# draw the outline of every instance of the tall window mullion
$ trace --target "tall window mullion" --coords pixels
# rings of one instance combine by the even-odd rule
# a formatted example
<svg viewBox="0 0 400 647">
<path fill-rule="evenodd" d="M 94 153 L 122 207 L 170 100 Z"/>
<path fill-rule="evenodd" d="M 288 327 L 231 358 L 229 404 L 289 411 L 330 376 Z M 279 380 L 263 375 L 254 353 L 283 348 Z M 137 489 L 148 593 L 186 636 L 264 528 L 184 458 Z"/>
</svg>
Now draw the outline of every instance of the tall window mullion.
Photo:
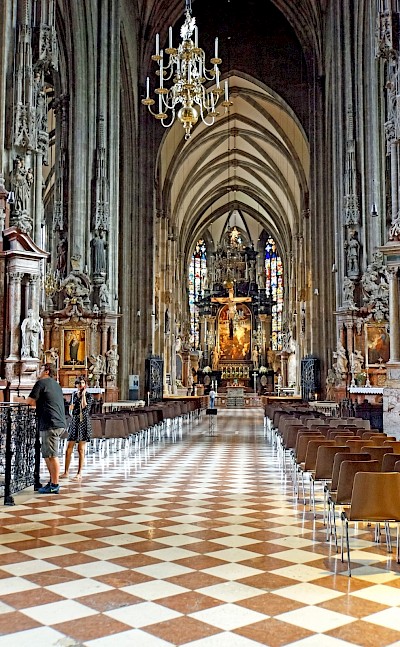
<svg viewBox="0 0 400 647">
<path fill-rule="evenodd" d="M 195 302 L 204 295 L 205 278 L 207 270 L 207 250 L 204 240 L 200 239 L 197 243 L 191 259 L 189 270 L 189 302 L 191 325 L 191 332 L 194 348 L 200 347 L 200 336 L 199 313 Z"/>
<path fill-rule="evenodd" d="M 271 295 L 274 304 L 272 308 L 271 345 L 273 350 L 282 350 L 282 324 L 283 302 L 283 270 L 282 261 L 277 251 L 275 240 L 270 236 L 267 240 L 265 248 L 265 260 L 266 282 L 267 293 Z"/>
</svg>

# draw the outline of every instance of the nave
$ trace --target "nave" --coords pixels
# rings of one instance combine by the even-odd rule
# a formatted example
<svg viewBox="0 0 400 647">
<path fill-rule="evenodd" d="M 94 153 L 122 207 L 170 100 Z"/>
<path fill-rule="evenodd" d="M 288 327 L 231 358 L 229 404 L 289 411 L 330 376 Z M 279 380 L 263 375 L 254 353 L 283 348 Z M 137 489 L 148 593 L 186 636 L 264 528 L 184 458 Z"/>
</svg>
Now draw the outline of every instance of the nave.
<svg viewBox="0 0 400 647">
<path fill-rule="evenodd" d="M 207 418 L 183 423 L 178 432 L 127 457 L 120 451 L 101 458 L 96 454 L 89 455 L 82 484 L 71 480 L 63 484 L 59 495 L 41 496 L 32 492 L 16 497 L 17 506 L 1 509 L 0 580 L 0 647 L 115 647 L 165 647 L 176 644 L 191 647 L 249 647 L 262 646 L 341 647 L 348 645 L 400 647 L 400 570 L 393 557 L 389 562 L 385 545 L 374 546 L 370 529 L 360 527 L 357 537 L 352 536 L 353 575 L 350 579 L 333 547 L 327 543 L 320 505 L 315 519 L 303 504 L 294 505 L 291 481 L 281 473 L 270 435 L 264 428 L 262 410 L 219 411 L 212 435 Z"/>
</svg>

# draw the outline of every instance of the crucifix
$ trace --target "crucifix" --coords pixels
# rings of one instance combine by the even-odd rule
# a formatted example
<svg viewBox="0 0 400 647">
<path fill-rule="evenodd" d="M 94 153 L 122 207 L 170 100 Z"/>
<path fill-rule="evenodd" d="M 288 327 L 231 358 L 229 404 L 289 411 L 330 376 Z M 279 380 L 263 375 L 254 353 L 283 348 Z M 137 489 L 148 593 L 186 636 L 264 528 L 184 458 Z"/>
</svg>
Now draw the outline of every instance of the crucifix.
<svg viewBox="0 0 400 647">
<path fill-rule="evenodd" d="M 229 322 L 229 336 L 232 340 L 233 336 L 233 327 L 234 319 L 236 312 L 236 305 L 239 303 L 251 302 L 252 298 L 248 296 L 234 297 L 234 287 L 232 283 L 229 283 L 227 287 L 228 287 L 228 297 L 212 297 L 211 300 L 213 302 L 217 302 L 221 304 L 228 304 Z"/>
</svg>

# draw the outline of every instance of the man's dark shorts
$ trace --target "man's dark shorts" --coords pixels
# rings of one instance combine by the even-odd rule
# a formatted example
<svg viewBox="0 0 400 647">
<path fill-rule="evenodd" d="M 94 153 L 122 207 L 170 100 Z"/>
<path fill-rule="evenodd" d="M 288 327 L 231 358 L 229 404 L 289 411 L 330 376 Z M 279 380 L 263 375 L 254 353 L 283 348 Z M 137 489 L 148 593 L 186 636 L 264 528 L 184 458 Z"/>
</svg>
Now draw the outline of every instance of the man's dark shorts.
<svg viewBox="0 0 400 647">
<path fill-rule="evenodd" d="M 57 457 L 59 452 L 59 440 L 65 430 L 64 428 L 56 428 L 54 429 L 45 430 L 40 432 L 41 438 L 41 450 L 43 458 Z"/>
</svg>

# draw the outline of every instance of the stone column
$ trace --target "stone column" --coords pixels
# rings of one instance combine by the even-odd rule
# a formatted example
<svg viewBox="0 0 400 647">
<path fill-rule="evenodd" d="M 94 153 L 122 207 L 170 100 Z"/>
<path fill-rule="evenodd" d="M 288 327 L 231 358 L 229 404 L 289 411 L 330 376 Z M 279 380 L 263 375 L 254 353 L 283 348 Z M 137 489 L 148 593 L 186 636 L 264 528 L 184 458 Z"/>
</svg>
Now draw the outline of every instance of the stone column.
<svg viewBox="0 0 400 647">
<path fill-rule="evenodd" d="M 389 311 L 390 333 L 390 356 L 389 363 L 400 363 L 400 341 L 399 318 L 399 295 L 398 272 L 398 267 L 389 267 Z"/>
<path fill-rule="evenodd" d="M 188 381 L 190 366 L 190 352 L 188 351 L 183 351 L 181 352 L 182 362 L 182 381 L 183 385 L 187 387 L 188 385 Z"/>
<path fill-rule="evenodd" d="M 44 326 L 44 350 L 48 350 L 52 347 L 51 343 L 51 339 L 52 323 L 50 322 L 46 322 Z"/>
<path fill-rule="evenodd" d="M 29 282 L 29 308 L 33 309 L 35 318 L 39 318 L 39 289 L 38 291 L 39 283 L 39 277 L 36 275 L 30 275 Z"/>
<path fill-rule="evenodd" d="M 345 322 L 346 336 L 346 344 L 344 344 L 347 350 L 349 358 L 354 349 L 353 327 L 353 322 L 347 321 L 349 322 Z"/>
<path fill-rule="evenodd" d="M 10 339 L 10 351 L 8 359 L 19 359 L 20 349 L 20 330 L 21 308 L 21 282 L 24 275 L 19 272 L 9 272 L 9 279 L 8 303 L 9 313 Z"/>
<path fill-rule="evenodd" d="M 107 351 L 107 345 L 108 325 L 104 323 L 101 327 L 101 347 L 100 354 L 104 356 Z"/>
<path fill-rule="evenodd" d="M 398 210 L 398 143 L 396 140 L 392 140 L 390 147 L 391 157 L 390 155 L 391 169 L 391 186 L 392 216 L 392 220 L 395 220 L 397 218 Z"/>
<path fill-rule="evenodd" d="M 281 365 L 282 383 L 282 387 L 287 387 L 288 385 L 288 358 L 289 354 L 285 351 L 281 351 Z"/>
</svg>

